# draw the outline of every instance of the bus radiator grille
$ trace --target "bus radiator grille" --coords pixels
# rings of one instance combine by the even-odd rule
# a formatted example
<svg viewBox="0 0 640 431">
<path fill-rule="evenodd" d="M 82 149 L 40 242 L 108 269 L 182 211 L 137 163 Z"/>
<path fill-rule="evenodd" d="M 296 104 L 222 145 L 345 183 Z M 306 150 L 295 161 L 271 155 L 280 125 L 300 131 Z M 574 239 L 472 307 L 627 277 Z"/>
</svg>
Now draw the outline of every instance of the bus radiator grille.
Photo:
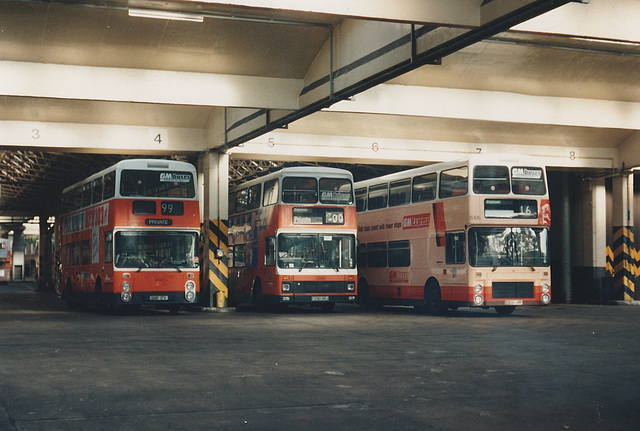
<svg viewBox="0 0 640 431">
<path fill-rule="evenodd" d="M 301 282 L 294 282 L 293 294 L 310 293 L 342 293 L 346 292 L 346 283 L 342 281 L 333 281 L 335 282 L 326 281 L 322 282 L 318 281 L 305 281 Z"/>
<path fill-rule="evenodd" d="M 494 299 L 503 298 L 534 298 L 534 287 L 533 282 L 494 282 L 492 289 L 492 296 Z"/>
</svg>

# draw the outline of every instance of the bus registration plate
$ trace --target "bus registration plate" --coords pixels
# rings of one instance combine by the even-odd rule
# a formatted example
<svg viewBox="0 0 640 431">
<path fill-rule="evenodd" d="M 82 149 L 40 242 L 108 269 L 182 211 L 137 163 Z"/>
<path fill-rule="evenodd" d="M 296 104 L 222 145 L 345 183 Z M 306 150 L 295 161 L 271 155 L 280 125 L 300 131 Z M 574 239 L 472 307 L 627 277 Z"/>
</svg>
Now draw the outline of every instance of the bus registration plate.
<svg viewBox="0 0 640 431">
<path fill-rule="evenodd" d="M 518 305 L 523 305 L 523 300 L 505 300 L 505 305 L 517 306 Z"/>
<path fill-rule="evenodd" d="M 329 296 L 312 296 L 311 299 L 312 302 L 325 302 L 329 301 Z"/>
<path fill-rule="evenodd" d="M 149 298 L 149 300 L 154 301 L 167 301 L 169 300 L 169 296 L 167 295 L 150 295 Z"/>
</svg>

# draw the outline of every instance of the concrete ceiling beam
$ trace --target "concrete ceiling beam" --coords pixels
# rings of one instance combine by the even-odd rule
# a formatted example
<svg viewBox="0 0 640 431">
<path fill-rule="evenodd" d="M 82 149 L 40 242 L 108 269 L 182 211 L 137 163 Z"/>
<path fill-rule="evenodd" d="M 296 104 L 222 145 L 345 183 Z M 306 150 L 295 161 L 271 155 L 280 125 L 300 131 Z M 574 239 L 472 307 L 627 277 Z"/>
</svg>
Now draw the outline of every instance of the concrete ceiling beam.
<svg viewBox="0 0 640 431">
<path fill-rule="evenodd" d="M 48 64 L 10 61 L 0 61 L 0 95 L 13 96 L 103 101 L 132 102 L 197 106 L 264 107 L 279 109 L 298 109 L 298 97 L 304 82 L 299 79 L 291 79 L 185 72 Z"/>
</svg>

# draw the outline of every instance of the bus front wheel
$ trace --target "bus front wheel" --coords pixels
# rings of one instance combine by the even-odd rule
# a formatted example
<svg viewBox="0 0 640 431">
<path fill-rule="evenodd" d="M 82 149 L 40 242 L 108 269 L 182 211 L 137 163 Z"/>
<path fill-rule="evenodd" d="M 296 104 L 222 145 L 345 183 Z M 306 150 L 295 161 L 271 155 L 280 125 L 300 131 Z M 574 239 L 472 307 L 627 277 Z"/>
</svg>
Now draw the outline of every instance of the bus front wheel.
<svg viewBox="0 0 640 431">
<path fill-rule="evenodd" d="M 503 316 L 510 315 L 515 310 L 516 306 L 496 306 L 495 309 L 498 314 Z"/>
<path fill-rule="evenodd" d="M 253 286 L 252 291 L 252 303 L 256 309 L 261 311 L 265 309 L 264 297 L 262 291 L 261 282 L 257 279 L 256 279 Z"/>
<path fill-rule="evenodd" d="M 427 283 L 425 288 L 424 299 L 425 307 L 426 311 L 431 314 L 438 315 L 443 314 L 446 308 L 444 303 L 441 298 L 441 292 L 439 286 L 436 282 L 431 281 Z"/>
</svg>

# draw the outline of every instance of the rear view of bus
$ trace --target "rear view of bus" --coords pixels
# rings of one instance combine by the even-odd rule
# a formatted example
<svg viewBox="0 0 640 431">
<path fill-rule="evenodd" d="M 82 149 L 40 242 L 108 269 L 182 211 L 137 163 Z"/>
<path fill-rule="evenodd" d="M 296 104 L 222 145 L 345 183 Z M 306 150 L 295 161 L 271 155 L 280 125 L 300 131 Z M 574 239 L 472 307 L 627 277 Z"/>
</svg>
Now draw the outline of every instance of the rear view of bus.
<svg viewBox="0 0 640 431">
<path fill-rule="evenodd" d="M 358 209 L 360 298 L 361 305 L 410 305 L 436 313 L 461 306 L 494 307 L 499 314 L 510 314 L 518 305 L 545 305 L 550 303 L 550 266 L 549 249 L 550 208 L 544 167 L 536 158 L 494 154 L 471 156 L 464 160 L 441 163 L 356 183 L 356 200 Z"/>
<path fill-rule="evenodd" d="M 328 311 L 337 303 L 354 303 L 356 299 L 356 221 L 351 172 L 339 169 L 314 167 L 288 168 L 233 188 L 230 193 L 230 251 L 233 256 L 229 277 L 229 298 L 232 303 L 251 302 L 257 305 L 313 305 Z"/>
<path fill-rule="evenodd" d="M 62 273 L 60 291 L 67 301 L 115 307 L 150 305 L 176 312 L 180 306 L 197 303 L 199 292 L 199 271 L 198 252 L 200 220 L 195 168 L 189 163 L 175 161 L 138 159 L 123 161 L 63 191 L 65 214 L 62 218 L 61 249 Z"/>
</svg>

